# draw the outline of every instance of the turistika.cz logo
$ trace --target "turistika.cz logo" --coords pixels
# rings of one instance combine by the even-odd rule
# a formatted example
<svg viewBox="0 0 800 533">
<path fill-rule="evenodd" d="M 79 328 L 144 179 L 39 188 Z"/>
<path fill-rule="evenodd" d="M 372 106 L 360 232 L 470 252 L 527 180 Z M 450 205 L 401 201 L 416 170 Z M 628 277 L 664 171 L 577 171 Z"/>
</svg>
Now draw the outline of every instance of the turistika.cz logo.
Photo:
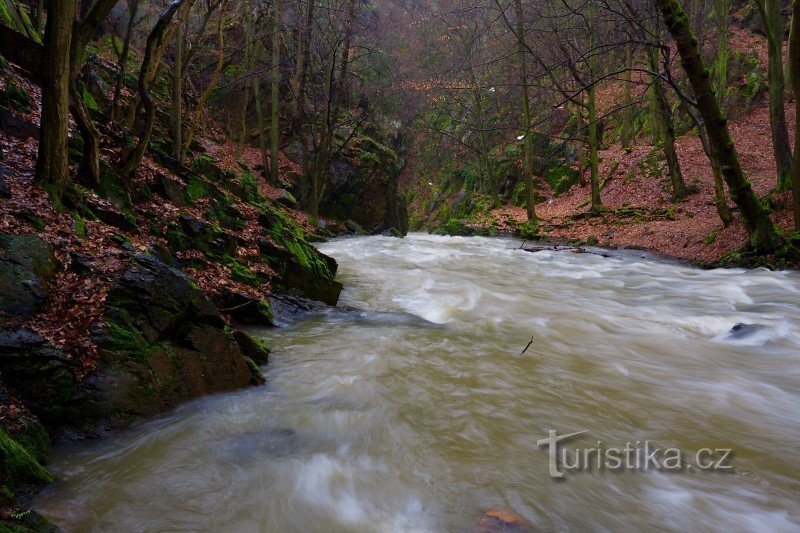
<svg viewBox="0 0 800 533">
<path fill-rule="evenodd" d="M 647 440 L 628 441 L 623 447 L 607 446 L 601 441 L 596 441 L 596 446 L 568 449 L 565 445 L 566 441 L 590 433 L 585 431 L 562 435 L 551 429 L 548 437 L 537 442 L 538 447 L 548 447 L 549 475 L 558 479 L 564 478 L 566 473 L 597 471 L 624 472 L 640 472 L 653 471 L 680 472 L 693 470 L 706 471 L 733 472 L 732 462 L 733 450 L 724 448 L 703 448 L 693 454 L 693 460 L 679 448 L 659 448 Z"/>
</svg>

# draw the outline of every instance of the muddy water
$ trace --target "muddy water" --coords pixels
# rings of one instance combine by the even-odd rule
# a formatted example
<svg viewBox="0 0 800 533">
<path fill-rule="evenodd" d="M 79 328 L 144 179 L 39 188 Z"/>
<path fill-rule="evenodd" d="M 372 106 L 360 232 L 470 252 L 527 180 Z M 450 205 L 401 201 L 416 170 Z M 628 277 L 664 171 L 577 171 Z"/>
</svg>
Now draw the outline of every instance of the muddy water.
<svg viewBox="0 0 800 533">
<path fill-rule="evenodd" d="M 257 332 L 275 347 L 264 387 L 197 401 L 166 416 L 104 441 L 58 449 L 52 466 L 60 481 L 36 500 L 36 508 L 65 530 L 400 531 L 465 531 L 475 524 L 484 508 L 509 506 L 543 530 L 799 530 L 800 519 L 800 275 L 738 270 L 703 271 L 630 256 L 622 258 L 564 252 L 525 253 L 511 240 L 465 239 L 414 235 L 404 240 L 375 237 L 330 242 L 321 248 L 338 259 L 346 289 L 341 302 L 364 312 L 329 311 L 285 329 Z M 549 477 L 548 448 L 536 446 L 549 433 L 590 432 L 563 443 L 567 460 L 582 448 L 622 448 L 627 444 L 679 449 L 686 463 L 679 472 L 642 466 L 634 471 L 592 463 L 586 471 L 568 470 L 560 481 Z M 734 450 L 725 470 L 701 471 L 694 454 L 703 448 Z"/>
</svg>

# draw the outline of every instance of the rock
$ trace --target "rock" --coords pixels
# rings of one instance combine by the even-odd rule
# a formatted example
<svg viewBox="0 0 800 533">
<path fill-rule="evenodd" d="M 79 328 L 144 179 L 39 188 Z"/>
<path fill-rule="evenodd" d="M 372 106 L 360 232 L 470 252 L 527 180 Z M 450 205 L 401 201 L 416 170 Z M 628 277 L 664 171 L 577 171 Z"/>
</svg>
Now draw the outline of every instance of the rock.
<svg viewBox="0 0 800 533">
<path fill-rule="evenodd" d="M 11 136 L 24 139 L 31 138 L 38 139 L 39 133 L 39 127 L 32 122 L 19 117 L 10 110 L 4 107 L 0 107 L 0 130 Z"/>
<path fill-rule="evenodd" d="M 160 196 L 168 200 L 177 206 L 182 207 L 186 205 L 184 197 L 184 186 L 180 181 L 173 177 L 159 172 L 154 188 L 154 192 Z"/>
<path fill-rule="evenodd" d="M 81 275 L 86 275 L 90 273 L 92 269 L 92 258 L 87 254 L 71 250 L 70 255 L 71 262 L 69 267 L 75 272 Z"/>
<path fill-rule="evenodd" d="M 229 316 L 237 322 L 243 324 L 270 327 L 274 326 L 274 317 L 269 302 L 260 300 L 228 288 L 222 287 L 217 294 L 212 296 L 212 300 L 216 307 L 224 314 Z"/>
<path fill-rule="evenodd" d="M 11 190 L 5 178 L 6 171 L 4 166 L 0 165 L 0 198 L 7 199 L 11 199 Z"/>
<path fill-rule="evenodd" d="M 268 365 L 270 351 L 269 347 L 264 342 L 249 334 L 240 330 L 233 331 L 233 337 L 239 345 L 244 355 L 259 364 Z"/>
<path fill-rule="evenodd" d="M 234 390 L 249 385 L 253 379 L 250 368 L 238 343 L 226 329 L 220 313 L 189 276 L 149 255 L 138 255 L 110 292 L 106 301 L 105 327 L 93 333 L 100 352 L 101 366 L 92 378 L 96 407 L 100 417 L 121 419 L 121 426 L 129 416 L 147 416 L 162 412 L 184 401 L 211 393 Z"/>
<path fill-rule="evenodd" d="M 727 336 L 728 339 L 732 339 L 737 340 L 741 339 L 746 338 L 764 329 L 765 326 L 754 324 L 747 324 L 741 323 L 732 327 L 730 331 Z"/>
<path fill-rule="evenodd" d="M 275 200 L 280 204 L 291 208 L 296 207 L 297 203 L 296 199 L 289 191 L 285 189 L 281 189 L 279 197 Z"/>
<path fill-rule="evenodd" d="M 55 276 L 57 265 L 52 248 L 36 235 L 24 235 L 0 234 L 0 315 L 19 317 L 27 316 L 37 313 L 45 303 L 47 295 L 47 285 Z"/>
<path fill-rule="evenodd" d="M 476 533 L 534 533 L 534 528 L 533 524 L 512 510 L 503 508 L 495 508 L 485 512 L 476 529 Z"/>
<path fill-rule="evenodd" d="M 80 400 L 69 360 L 66 354 L 50 345 L 43 337 L 27 329 L 20 329 L 12 331 L 0 331 L 0 373 L 4 384 L 40 418 L 45 425 L 51 426 L 58 425 L 74 413 L 79 406 Z"/>
<path fill-rule="evenodd" d="M 276 294 L 270 297 L 270 304 L 275 316 L 275 324 L 280 327 L 287 327 L 310 315 L 323 312 L 330 307 L 320 302 L 289 294 Z"/>
<path fill-rule="evenodd" d="M 238 239 L 233 235 L 222 230 L 218 227 L 194 217 L 183 215 L 180 219 L 181 228 L 188 239 L 190 247 L 212 256 L 219 255 L 234 255 L 238 246 Z"/>
<path fill-rule="evenodd" d="M 107 224 L 122 230 L 129 231 L 135 230 L 137 226 L 132 216 L 127 216 L 112 204 L 107 202 L 94 202 L 88 199 L 87 205 L 93 214 L 101 221 Z"/>
</svg>

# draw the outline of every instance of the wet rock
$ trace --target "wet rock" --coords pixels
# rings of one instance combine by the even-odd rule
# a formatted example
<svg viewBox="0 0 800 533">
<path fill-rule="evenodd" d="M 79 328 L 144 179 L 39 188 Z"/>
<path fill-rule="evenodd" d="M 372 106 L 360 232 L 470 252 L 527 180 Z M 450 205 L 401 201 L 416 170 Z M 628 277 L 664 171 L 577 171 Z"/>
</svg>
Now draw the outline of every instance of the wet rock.
<svg viewBox="0 0 800 533">
<path fill-rule="evenodd" d="M 189 276 L 149 255 L 138 255 L 107 296 L 105 318 L 106 326 L 94 332 L 93 336 L 100 350 L 101 366 L 91 378 L 97 414 L 100 418 L 119 419 L 121 426 L 131 416 L 147 416 L 162 412 L 180 403 L 199 396 L 246 387 L 252 382 L 251 370 L 239 345 L 227 329 L 220 313 Z"/>
<path fill-rule="evenodd" d="M 52 248 L 36 235 L 22 235 L 0 234 L 0 315 L 19 317 L 27 316 L 37 313 L 45 303 L 47 295 L 47 285 L 55 276 L 57 265 Z"/>
<path fill-rule="evenodd" d="M 325 304 L 320 302 L 290 294 L 277 294 L 270 297 L 270 304 L 275 317 L 275 324 L 280 327 L 285 327 L 293 324 L 312 314 L 320 313 L 330 308 Z"/>
<path fill-rule="evenodd" d="M 73 415 L 79 401 L 79 397 L 75 380 L 72 373 L 70 361 L 65 353 L 55 348 L 42 337 L 29 329 L 19 329 L 12 331 L 0 331 L 0 374 L 6 387 L 48 426 L 57 425 L 67 417 Z"/>
<path fill-rule="evenodd" d="M 533 524 L 512 510 L 503 508 L 497 508 L 486 511 L 480 521 L 476 529 L 476 533 L 532 533 L 535 531 Z"/>
<path fill-rule="evenodd" d="M 132 216 L 128 216 L 113 205 L 103 202 L 92 202 L 90 199 L 87 203 L 90 210 L 98 219 L 106 224 L 110 225 L 122 230 L 129 231 L 136 229 L 136 223 Z"/>
<path fill-rule="evenodd" d="M 70 255 L 71 262 L 69 267 L 75 272 L 81 275 L 88 275 L 92 270 L 92 258 L 87 254 L 71 250 Z"/>
<path fill-rule="evenodd" d="M 254 325 L 268 327 L 274 326 L 274 317 L 269 302 L 258 299 L 232 289 L 222 287 L 216 294 L 212 296 L 212 301 L 222 314 L 229 316 L 235 321 L 241 324 Z"/>
<path fill-rule="evenodd" d="M 730 331 L 727 336 L 728 339 L 732 339 L 737 340 L 746 338 L 764 329 L 765 326 L 754 324 L 747 324 L 741 323 L 732 327 Z"/>
<path fill-rule="evenodd" d="M 233 336 L 245 356 L 251 358 L 255 363 L 266 365 L 269 361 L 270 350 L 266 343 L 247 333 L 240 330 L 233 331 Z"/>
</svg>

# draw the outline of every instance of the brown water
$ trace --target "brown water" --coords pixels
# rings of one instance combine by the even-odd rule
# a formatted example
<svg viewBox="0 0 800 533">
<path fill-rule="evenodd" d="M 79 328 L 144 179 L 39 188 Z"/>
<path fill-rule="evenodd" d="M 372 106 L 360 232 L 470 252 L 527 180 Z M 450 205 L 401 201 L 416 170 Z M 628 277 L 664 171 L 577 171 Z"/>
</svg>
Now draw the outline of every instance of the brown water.
<svg viewBox="0 0 800 533">
<path fill-rule="evenodd" d="M 285 329 L 258 332 L 275 347 L 265 387 L 200 400 L 107 440 L 57 449 L 52 467 L 60 481 L 37 499 L 36 508 L 67 531 L 182 530 L 235 531 L 469 531 L 485 508 L 509 506 L 544 530 L 703 530 L 798 531 L 800 524 L 800 276 L 795 273 L 733 270 L 703 271 L 634 257 L 612 258 L 565 252 L 525 253 L 512 240 L 466 239 L 413 235 L 404 240 L 377 237 L 335 241 L 321 247 L 339 260 L 346 289 L 341 303 L 366 310 L 359 313 L 332 310 Z M 590 432 L 565 444 L 568 448 L 624 446 L 627 441 L 679 448 L 690 458 L 701 448 L 733 448 L 732 472 L 705 472 L 691 466 L 681 472 L 597 470 L 568 472 L 562 481 L 548 476 L 548 449 L 536 446 L 549 432 Z M 762 325 L 730 335 L 731 328 L 738 323 Z M 533 335 L 535 340 L 524 356 L 519 354 Z"/>
</svg>

